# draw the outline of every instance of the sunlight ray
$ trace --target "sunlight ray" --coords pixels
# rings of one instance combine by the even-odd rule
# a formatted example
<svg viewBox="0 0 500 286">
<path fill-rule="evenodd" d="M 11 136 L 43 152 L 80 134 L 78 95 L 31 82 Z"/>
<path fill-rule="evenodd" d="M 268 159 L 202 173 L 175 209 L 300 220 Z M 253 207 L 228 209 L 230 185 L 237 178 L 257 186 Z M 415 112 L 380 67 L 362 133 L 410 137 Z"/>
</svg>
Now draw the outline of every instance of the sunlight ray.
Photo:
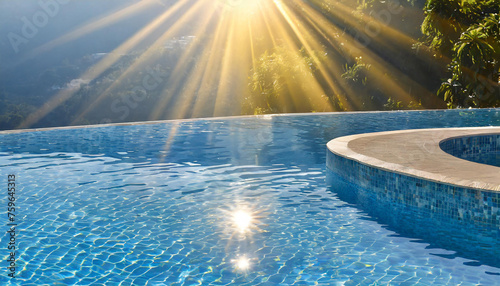
<svg viewBox="0 0 500 286">
<path fill-rule="evenodd" d="M 292 35 L 298 39 L 299 43 L 301 43 L 310 57 L 314 59 L 314 50 L 311 46 L 311 40 L 306 39 L 306 33 L 302 33 L 297 24 L 298 18 L 292 16 L 289 9 L 279 0 L 273 0 L 276 6 L 290 28 L 291 32 L 285 34 L 285 39 L 287 47 L 291 48 L 296 54 L 299 48 L 294 42 Z M 324 99 L 326 93 L 319 83 L 316 78 L 311 82 L 307 83 L 312 86 L 315 94 L 310 94 L 307 99 L 304 99 L 304 95 L 296 94 L 292 96 L 296 106 L 305 104 L 324 108 L 324 111 L 330 111 L 330 106 Z M 310 68 L 304 65 L 303 69 L 308 69 Z M 289 86 L 294 86 L 290 81 Z M 281 29 L 286 31 L 289 29 L 283 28 Z M 315 51 L 320 52 L 319 48 Z M 317 61 L 313 60 L 317 65 Z M 282 26 L 281 20 L 280 25 Z"/>
<path fill-rule="evenodd" d="M 371 76 L 373 76 L 375 81 L 380 83 L 380 87 L 385 93 L 403 100 L 410 101 L 413 99 L 408 91 L 402 88 L 401 84 L 386 76 L 388 74 L 399 74 L 402 82 L 408 83 L 421 93 L 428 93 L 430 92 L 412 79 L 406 76 L 399 71 L 390 63 L 383 59 L 373 51 L 362 45 L 357 38 L 349 34 L 345 34 L 343 39 L 348 52 L 353 59 L 356 55 L 361 56 L 370 64 L 374 67 L 368 71 Z M 330 11 L 333 16 L 348 22 L 351 27 L 359 31 L 363 31 L 367 29 L 368 24 L 376 25 L 379 29 L 379 36 L 369 38 L 385 49 L 390 51 L 403 46 L 411 47 L 415 40 L 401 32 L 370 16 L 365 16 L 367 19 L 358 19 L 358 22 L 354 19 L 344 16 L 349 12 L 349 8 L 341 3 L 332 1 L 331 3 L 336 9 Z M 309 7 L 304 7 L 305 13 L 312 13 L 314 10 Z M 314 17 L 316 22 L 322 17 Z M 350 98 L 354 96 L 352 92 L 348 94 Z M 325 26 L 325 23 L 320 26 Z"/>
<path fill-rule="evenodd" d="M 247 21 L 248 29 L 248 35 L 250 43 L 251 56 L 252 62 L 252 66 L 253 68 L 256 64 L 256 56 L 254 40 L 254 36 L 251 23 L 249 22 L 251 21 Z"/>
<path fill-rule="evenodd" d="M 271 28 L 269 16 L 272 15 L 274 10 L 275 6 L 267 5 L 262 5 L 258 10 L 259 14 L 263 21 L 265 25 L 266 30 L 270 39 L 272 43 L 272 47 L 276 47 L 277 45 L 277 41 L 276 43 L 277 38 L 273 32 L 272 28 Z"/>
<path fill-rule="evenodd" d="M 162 149 L 163 153 L 161 154 L 159 159 L 159 163 L 161 163 L 165 162 L 170 154 L 170 150 L 172 145 L 176 139 L 180 123 L 179 121 L 174 121 L 171 128 L 165 141 L 165 143 Z"/>
<path fill-rule="evenodd" d="M 32 58 L 49 51 L 59 46 L 82 37 L 93 32 L 116 23 L 117 22 L 135 15 L 141 11 L 158 4 L 155 0 L 144 0 L 126 7 L 115 12 L 110 15 L 106 15 L 97 19 L 91 19 L 88 23 L 57 38 L 39 47 L 32 50 L 25 58 Z"/>
<path fill-rule="evenodd" d="M 331 75 L 337 75 L 342 74 L 341 70 L 335 60 L 330 55 L 326 56 L 324 60 L 319 60 L 315 55 L 315 51 L 319 52 L 323 50 L 322 41 L 327 40 L 331 42 L 329 39 L 335 37 L 338 33 L 332 31 L 330 35 L 326 35 L 322 32 L 315 35 L 306 30 L 306 27 L 312 26 L 313 30 L 320 31 L 316 24 L 306 12 L 311 12 L 312 9 L 307 5 L 303 5 L 300 1 L 294 3 L 301 8 L 300 12 L 305 14 L 307 22 L 303 21 L 296 13 L 285 7 L 282 7 L 283 11 L 287 14 L 287 22 L 291 25 L 293 30 L 308 53 L 311 56 L 319 71 L 321 76 L 327 84 L 334 95 L 345 108 L 350 109 L 351 107 L 349 103 L 338 95 L 342 94 L 341 89 L 346 89 L 345 86 L 339 88 L 339 78 L 333 79 Z M 314 15 L 314 18 L 319 20 L 325 18 L 318 13 Z M 317 101 L 316 104 L 320 104 L 322 103 Z M 295 22 L 291 20 L 295 18 Z M 331 70 L 332 66 L 335 70 Z M 323 93 L 327 93 L 324 90 Z"/>
<path fill-rule="evenodd" d="M 299 47 L 295 43 L 291 37 L 290 33 L 285 27 L 282 20 L 281 15 L 277 9 L 276 2 L 272 1 L 274 9 L 265 10 L 269 13 L 265 17 L 267 21 L 266 24 L 267 25 L 278 32 L 273 33 L 271 29 L 270 35 L 280 35 L 280 37 L 274 40 L 272 50 L 281 47 L 285 48 L 286 50 L 295 55 L 297 54 Z M 297 80 L 293 80 L 293 75 L 287 73 L 282 75 L 285 79 L 285 89 L 289 90 L 289 92 L 285 93 L 285 96 L 281 96 L 276 99 L 280 105 L 285 107 L 285 110 L 289 110 L 292 111 L 297 109 L 301 104 L 299 100 L 301 94 L 297 94 L 297 89 L 293 87 L 297 82 Z"/>
<path fill-rule="evenodd" d="M 343 44 L 339 39 L 342 32 L 335 26 L 326 20 L 325 17 L 307 5 L 304 5 L 303 9 L 304 15 L 310 26 L 321 36 L 324 41 L 328 42 L 330 47 L 337 51 L 338 55 L 328 55 L 326 62 L 326 68 L 323 64 L 320 70 L 328 85 L 345 110 L 353 110 L 354 107 L 349 99 L 339 95 L 346 93 L 352 94 L 351 88 L 339 77 L 343 72 L 340 65 L 337 61 L 339 56 L 345 58 L 346 58 L 346 53 L 342 48 Z"/>
<path fill-rule="evenodd" d="M 44 104 L 34 112 L 32 113 L 17 126 L 16 129 L 22 129 L 30 127 L 44 117 L 53 110 L 66 101 L 77 91 L 74 90 L 62 90 L 54 96 L 47 102 Z"/>
<path fill-rule="evenodd" d="M 220 116 L 225 114 L 224 110 L 228 109 L 230 105 L 229 99 L 230 93 L 230 81 L 234 82 L 238 82 L 239 71 L 244 70 L 244 71 L 248 70 L 248 66 L 246 66 L 244 61 L 238 60 L 235 59 L 238 53 L 247 54 L 245 51 L 235 51 L 235 33 L 238 28 L 238 24 L 235 18 L 236 15 L 232 14 L 229 20 L 229 28 L 227 32 L 227 38 L 225 41 L 224 54 L 221 59 L 222 63 L 221 68 L 217 93 L 215 98 L 215 102 L 212 115 L 215 116 Z M 234 94 L 238 94 L 237 90 L 233 89 Z M 238 61 L 238 66 L 233 64 Z"/>
<path fill-rule="evenodd" d="M 188 105 L 193 101 L 192 116 L 196 117 L 209 116 L 208 112 L 212 113 L 214 104 L 211 100 L 212 94 L 217 92 L 219 86 L 212 84 L 219 81 L 220 75 L 220 62 L 222 59 L 224 52 L 224 43 L 226 42 L 228 29 L 228 19 L 227 14 L 223 13 L 219 20 L 214 37 L 210 45 L 210 50 L 205 50 L 203 53 L 204 61 L 205 65 L 200 65 L 199 69 L 195 70 L 194 75 L 197 80 L 191 84 L 190 89 L 180 95 L 179 99 L 184 100 L 184 104 L 182 114 L 186 114 Z"/>
<path fill-rule="evenodd" d="M 213 82 L 213 77 L 215 73 L 214 68 L 216 65 L 216 57 L 212 53 L 221 52 L 216 45 L 217 41 L 217 37 L 222 35 L 216 32 L 216 40 L 212 39 L 205 43 L 199 43 L 209 47 L 209 49 L 205 48 L 201 51 L 201 56 L 195 68 L 188 74 L 190 79 L 184 86 L 180 86 L 182 79 L 187 71 L 184 61 L 179 61 L 176 65 L 173 72 L 166 85 L 169 90 L 164 92 L 163 98 L 157 103 L 155 108 L 151 114 L 150 119 L 159 119 L 168 107 L 174 105 L 177 100 L 188 98 L 188 100 L 184 100 L 185 104 L 187 105 L 189 101 L 192 101 L 195 93 L 198 93 L 197 98 L 203 97 L 204 90 L 204 75 L 209 76 L 208 85 Z M 182 119 L 185 113 L 186 115 L 187 106 L 177 106 L 177 113 Z M 210 12 L 206 18 L 207 24 L 212 20 L 215 11 L 211 8 Z M 200 25 L 200 28 L 197 34 L 202 35 L 206 32 L 205 25 Z M 223 28 L 220 18 L 216 31 L 218 31 Z M 178 91 L 180 95 L 174 96 Z"/>
<path fill-rule="evenodd" d="M 109 95 L 111 91 L 121 84 L 123 80 L 139 69 L 140 66 L 147 62 L 153 52 L 159 47 L 169 38 L 170 38 L 178 32 L 186 22 L 191 20 L 201 8 L 201 3 L 199 0 L 194 6 L 190 7 L 187 13 L 186 13 L 171 27 L 160 37 L 144 52 L 135 60 L 133 64 L 124 71 L 110 86 L 95 99 L 93 103 L 86 108 L 83 112 L 79 114 L 78 119 L 84 116 L 102 101 L 105 97 Z M 167 10 L 159 17 L 136 34 L 131 40 L 127 41 L 124 45 L 131 45 L 126 43 L 130 41 L 135 43 L 150 33 L 155 29 L 157 29 L 179 10 L 185 7 L 192 0 L 183 0 Z"/>
<path fill-rule="evenodd" d="M 100 75 L 112 65 L 118 61 L 124 54 L 126 54 L 155 28 L 160 25 L 177 11 L 188 3 L 191 0 L 181 0 L 167 10 L 160 16 L 147 26 L 133 36 L 100 61 L 86 71 L 80 78 L 91 81 Z M 17 128 L 25 128 L 30 126 L 38 121 L 71 97 L 77 90 L 70 90 L 72 91 L 63 90 L 57 94 L 36 111 L 25 119 Z"/>
</svg>

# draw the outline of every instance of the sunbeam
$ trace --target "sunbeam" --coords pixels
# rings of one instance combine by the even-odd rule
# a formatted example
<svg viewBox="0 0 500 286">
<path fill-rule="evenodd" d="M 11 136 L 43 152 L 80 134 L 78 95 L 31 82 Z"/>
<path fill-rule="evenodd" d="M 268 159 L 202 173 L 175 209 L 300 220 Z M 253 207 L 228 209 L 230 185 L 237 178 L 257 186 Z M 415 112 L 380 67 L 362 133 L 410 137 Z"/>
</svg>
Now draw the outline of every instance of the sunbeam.
<svg viewBox="0 0 500 286">
<path fill-rule="evenodd" d="M 142 120 L 151 120 L 236 115 L 244 113 L 299 112 L 346 110 L 358 110 L 366 108 L 367 97 L 375 91 L 386 97 L 377 99 L 382 101 L 390 97 L 407 102 L 416 101 L 415 94 L 432 94 L 429 90 L 407 75 L 385 55 L 403 46 L 410 47 L 416 40 L 389 25 L 390 13 L 398 13 L 401 6 L 391 6 L 385 15 L 361 15 L 345 1 L 262 0 L 254 1 L 232 0 L 180 0 L 167 7 L 159 1 L 147 0 L 138 2 L 95 20 L 33 50 L 30 56 L 39 55 L 124 19 L 132 17 L 141 11 L 153 7 L 164 9 L 160 14 L 79 76 L 92 84 L 126 56 L 133 54 L 133 59 L 108 83 L 104 85 L 74 114 L 71 124 L 83 122 L 107 105 L 113 119 L 114 106 L 109 102 L 144 74 L 146 70 L 151 70 L 158 58 L 169 51 L 163 47 L 167 41 L 185 35 L 188 27 L 193 41 L 183 47 L 175 62 L 166 67 L 169 72 L 153 84 L 148 84 L 148 78 L 143 80 L 149 102 L 147 116 Z M 17 128 L 25 128 L 33 125 L 77 93 L 78 89 L 60 91 L 20 124 Z M 350 78 L 355 81 L 370 78 L 370 85 L 360 92 L 360 84 L 353 84 L 344 78 L 357 66 L 364 67 L 364 78 Z M 132 109 L 144 104 L 141 95 L 126 95 L 141 99 L 126 108 Z M 130 110 L 117 119 L 127 121 Z M 146 42 L 152 42 L 145 48 L 139 49 Z M 130 100 L 120 95 L 125 103 Z M 372 33 L 366 37 L 366 30 Z"/>
<path fill-rule="evenodd" d="M 130 51 L 155 29 L 189 2 L 189 0 L 183 0 L 176 3 L 175 5 L 168 9 L 160 16 L 113 51 L 107 55 L 100 61 L 85 72 L 80 78 L 87 79 L 90 81 L 96 78 L 100 75 Z M 18 126 L 18 128 L 25 128 L 30 126 L 42 118 L 70 98 L 77 90 L 69 91 L 63 90 L 52 98 L 39 109 Z M 95 106 L 99 101 L 102 96 L 99 96 L 91 106 Z"/>
<path fill-rule="evenodd" d="M 144 0 L 124 8 L 111 14 L 95 19 L 90 20 L 88 23 L 49 42 L 39 47 L 34 49 L 24 57 L 26 59 L 35 57 L 47 52 L 59 46 L 72 41 L 78 39 L 95 31 L 101 29 L 138 14 L 143 10 L 151 8 L 151 6 L 160 4 L 155 0 Z"/>
<path fill-rule="evenodd" d="M 193 6 L 173 26 L 165 31 L 162 36 L 157 39 L 146 51 L 142 53 L 138 59 L 127 69 L 103 92 L 81 113 L 80 113 L 75 122 L 85 115 L 101 102 L 101 100 L 108 96 L 113 89 L 120 85 L 125 78 L 138 70 L 140 70 L 142 65 L 150 58 L 152 53 L 169 38 L 174 36 L 184 23 L 193 19 L 195 13 L 201 7 L 201 2 L 199 1 Z M 153 21 L 147 26 L 137 33 L 130 39 L 117 49 L 116 53 L 120 52 L 121 55 L 126 54 L 125 49 L 131 49 L 147 36 L 164 24 L 168 19 L 174 15 L 181 9 L 187 6 L 192 1 L 188 0 L 183 0 L 178 2 Z M 111 63 L 105 66 L 109 67 Z"/>
</svg>

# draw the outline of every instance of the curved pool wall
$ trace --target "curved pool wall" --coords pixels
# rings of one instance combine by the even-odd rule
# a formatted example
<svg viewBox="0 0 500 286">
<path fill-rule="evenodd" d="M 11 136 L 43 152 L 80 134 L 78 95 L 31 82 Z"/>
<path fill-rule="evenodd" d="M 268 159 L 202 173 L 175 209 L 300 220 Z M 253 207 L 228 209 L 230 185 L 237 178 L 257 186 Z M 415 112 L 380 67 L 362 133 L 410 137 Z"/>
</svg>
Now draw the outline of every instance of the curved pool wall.
<svg viewBox="0 0 500 286">
<path fill-rule="evenodd" d="M 487 259 L 491 244 L 498 243 L 498 234 L 491 232 L 488 247 L 474 251 L 463 250 L 460 246 L 443 244 L 424 234 L 435 230 L 426 227 L 428 221 L 415 220 L 422 230 L 409 235 L 392 219 L 379 219 L 375 213 L 366 208 L 371 202 L 355 204 L 344 194 L 351 194 L 355 184 L 342 191 L 326 183 L 325 144 L 333 138 L 360 133 L 421 128 L 477 126 L 500 126 L 500 109 L 479 110 L 441 110 L 431 111 L 346 113 L 223 118 L 85 127 L 0 132 L 0 178 L 14 172 L 19 175 L 19 235 L 18 277 L 15 281 L 1 274 L 0 285 L 43 285 L 47 284 L 78 285 L 114 284 L 203 285 L 283 285 L 388 284 L 410 283 L 425 285 L 495 285 L 500 273 L 500 261 Z M 222 224 L 227 219 L 219 209 L 229 210 L 235 202 L 255 206 L 259 210 L 262 232 L 253 232 L 250 241 L 230 237 Z M 243 250 L 250 252 L 252 268 L 245 273 L 236 272 L 231 261 Z M 445 239 L 468 243 L 451 233 Z M 7 245 L 8 237 L 1 236 L 0 245 Z M 439 225 L 439 216 L 430 221 Z M 437 244 L 444 249 L 429 249 Z"/>
<path fill-rule="evenodd" d="M 487 134 L 489 135 L 473 136 L 467 136 L 454 138 L 450 138 L 439 143 L 441 149 L 455 157 L 474 162 L 500 167 L 500 134 Z"/>
<path fill-rule="evenodd" d="M 499 232 L 496 234 L 500 236 L 500 192 L 462 187 L 433 181 L 371 166 L 344 157 L 328 151 L 327 156 L 327 167 L 348 181 L 356 184 L 363 188 L 372 190 L 379 197 L 397 204 L 429 210 L 429 214 L 436 216 L 472 224 L 478 227 L 487 226 L 492 226 Z"/>
<path fill-rule="evenodd" d="M 482 252 L 483 260 L 495 264 L 500 261 L 500 168 L 466 161 L 452 155 L 489 154 L 497 151 L 498 127 L 452 128 L 421 129 L 360 134 L 337 138 L 328 142 L 327 167 L 334 172 L 329 184 L 334 185 L 340 197 L 345 201 L 353 201 L 372 215 L 393 226 L 401 233 L 427 239 L 444 248 L 453 249 L 465 256 L 472 257 Z M 437 226 L 434 232 L 429 232 L 428 225 Z M 340 187 L 346 183 L 350 187 Z M 440 149 L 444 144 L 445 150 Z"/>
<path fill-rule="evenodd" d="M 429 241 L 444 248 L 453 250 L 459 253 L 467 253 L 468 257 L 472 257 L 487 264 L 498 265 L 500 261 L 500 192 L 485 191 L 461 187 L 435 182 L 365 165 L 359 162 L 328 152 L 327 157 L 327 167 L 333 171 L 335 179 L 329 181 L 329 185 L 335 185 L 335 189 L 341 198 L 346 202 L 348 197 L 361 208 L 382 218 L 382 222 L 391 226 L 400 232 L 412 233 L 415 237 Z M 435 226 L 434 231 L 429 231 L 429 226 Z M 339 187 L 346 184 L 350 187 Z"/>
<path fill-rule="evenodd" d="M 438 214 L 433 209 L 405 203 L 395 200 L 393 196 L 362 187 L 344 178 L 332 171 L 327 171 L 327 183 L 330 189 L 343 201 L 355 206 L 367 214 L 367 219 L 371 219 L 393 231 L 399 236 L 412 238 L 418 241 L 430 244 L 425 248 L 432 249 L 434 255 L 451 259 L 466 258 L 472 260 L 466 263 L 472 265 L 478 265 L 483 264 L 495 266 L 500 264 L 500 245 L 498 228 L 491 225 L 460 221 L 454 216 Z"/>
</svg>

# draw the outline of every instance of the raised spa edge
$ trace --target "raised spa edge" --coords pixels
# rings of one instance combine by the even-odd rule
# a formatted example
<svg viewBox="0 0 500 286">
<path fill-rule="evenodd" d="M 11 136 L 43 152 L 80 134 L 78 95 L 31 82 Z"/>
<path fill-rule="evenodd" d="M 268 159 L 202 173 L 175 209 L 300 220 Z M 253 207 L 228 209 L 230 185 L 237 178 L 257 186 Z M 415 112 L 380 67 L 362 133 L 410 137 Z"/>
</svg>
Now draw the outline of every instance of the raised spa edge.
<svg viewBox="0 0 500 286">
<path fill-rule="evenodd" d="M 362 188 L 370 190 L 376 197 L 395 203 L 426 210 L 433 216 L 445 217 L 464 222 L 469 222 L 475 225 L 488 225 L 500 229 L 500 167 L 477 163 L 461 159 L 443 151 L 440 147 L 440 143 L 453 138 L 491 135 L 496 138 L 500 131 L 500 127 L 486 127 L 482 128 L 459 128 L 423 129 L 369 133 L 340 137 L 330 141 L 327 145 L 327 167 L 346 181 Z M 498 144 L 495 140 L 480 140 L 476 142 L 491 142 Z"/>
</svg>

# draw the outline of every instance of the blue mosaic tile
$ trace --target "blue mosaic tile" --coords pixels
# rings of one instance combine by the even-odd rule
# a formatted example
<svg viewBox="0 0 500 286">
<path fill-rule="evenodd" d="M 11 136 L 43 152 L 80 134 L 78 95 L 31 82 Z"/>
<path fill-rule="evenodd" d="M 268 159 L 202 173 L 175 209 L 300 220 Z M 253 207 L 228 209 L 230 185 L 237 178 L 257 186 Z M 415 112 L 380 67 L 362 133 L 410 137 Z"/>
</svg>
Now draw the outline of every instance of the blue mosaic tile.
<svg viewBox="0 0 500 286">
<path fill-rule="evenodd" d="M 500 134 L 491 134 L 493 135 L 471 136 L 466 136 L 457 138 L 453 138 L 442 141 L 439 145 L 442 150 L 456 157 L 466 160 L 500 167 Z"/>
<path fill-rule="evenodd" d="M 453 213 L 455 219 L 468 220 L 480 223 L 492 224 L 497 227 L 500 227 L 500 212 L 498 212 L 498 208 L 500 200 L 500 192 L 464 188 L 431 181 L 384 170 L 369 166 L 343 157 L 335 154 L 327 150 L 327 167 L 348 180 L 366 189 L 373 189 L 378 195 L 387 197 L 396 202 L 411 206 L 417 206 L 422 208 L 431 209 L 437 214 L 448 214 Z"/>
</svg>

